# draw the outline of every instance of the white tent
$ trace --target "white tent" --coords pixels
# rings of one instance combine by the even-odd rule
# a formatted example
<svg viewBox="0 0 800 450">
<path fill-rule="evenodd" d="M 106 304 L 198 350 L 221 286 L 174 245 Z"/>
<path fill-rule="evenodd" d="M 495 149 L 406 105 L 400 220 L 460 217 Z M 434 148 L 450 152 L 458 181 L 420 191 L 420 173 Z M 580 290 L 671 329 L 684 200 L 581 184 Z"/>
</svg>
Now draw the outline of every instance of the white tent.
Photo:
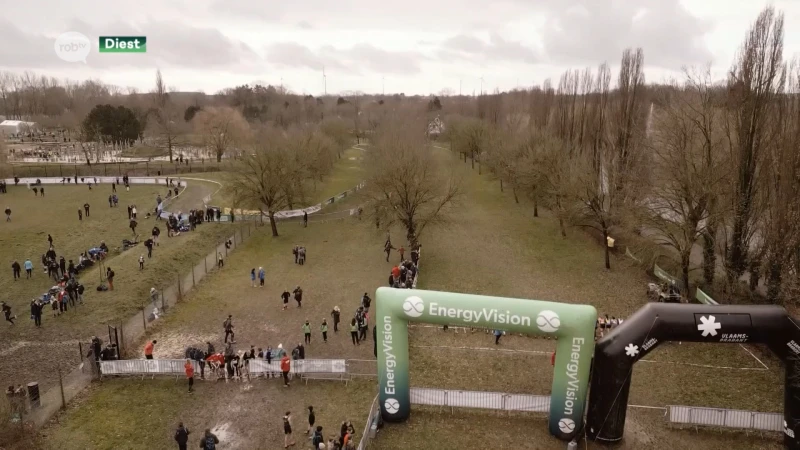
<svg viewBox="0 0 800 450">
<path fill-rule="evenodd" d="M 36 123 L 32 122 L 28 122 L 16 120 L 5 120 L 0 123 L 0 133 L 8 135 L 17 135 L 31 131 L 36 130 Z"/>
</svg>

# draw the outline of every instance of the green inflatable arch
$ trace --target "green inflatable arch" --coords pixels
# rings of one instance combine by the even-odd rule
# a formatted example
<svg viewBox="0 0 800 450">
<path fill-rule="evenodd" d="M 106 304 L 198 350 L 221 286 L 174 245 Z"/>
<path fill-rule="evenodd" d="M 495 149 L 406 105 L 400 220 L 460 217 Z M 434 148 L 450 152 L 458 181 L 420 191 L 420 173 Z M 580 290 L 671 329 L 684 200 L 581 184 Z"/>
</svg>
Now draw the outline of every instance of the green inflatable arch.
<svg viewBox="0 0 800 450">
<path fill-rule="evenodd" d="M 551 434 L 565 440 L 571 440 L 582 428 L 592 356 L 594 351 L 594 335 L 597 313 L 594 307 L 543 301 L 383 287 L 377 289 L 375 318 L 379 383 L 379 402 L 383 420 L 397 423 L 407 419 L 410 411 L 408 340 L 408 321 L 446 325 L 482 327 L 507 331 L 557 337 L 558 341 L 550 406 L 549 427 Z"/>
</svg>

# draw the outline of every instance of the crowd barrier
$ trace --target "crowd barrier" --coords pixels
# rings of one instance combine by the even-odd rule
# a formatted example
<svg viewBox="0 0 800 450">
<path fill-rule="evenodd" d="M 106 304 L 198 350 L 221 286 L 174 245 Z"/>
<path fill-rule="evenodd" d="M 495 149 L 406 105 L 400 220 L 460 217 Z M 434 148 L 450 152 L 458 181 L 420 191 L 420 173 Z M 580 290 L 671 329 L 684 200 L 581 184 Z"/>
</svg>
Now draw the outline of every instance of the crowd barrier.
<svg viewBox="0 0 800 450">
<path fill-rule="evenodd" d="M 147 375 L 179 375 L 184 374 L 185 359 L 173 360 L 156 359 L 150 360 L 142 359 L 126 360 L 100 361 L 100 372 L 102 376 Z M 345 359 L 306 359 L 304 360 L 293 360 L 291 364 L 291 373 L 299 375 L 312 374 L 347 374 L 347 365 Z M 274 360 L 270 363 L 264 360 L 257 359 L 249 361 L 249 370 L 251 375 L 271 374 L 281 374 L 280 360 Z M 197 361 L 191 361 L 196 371 L 200 370 Z"/>
<path fill-rule="evenodd" d="M 378 406 L 378 402 L 379 396 L 376 395 L 371 405 L 365 425 L 364 430 L 362 434 L 356 450 L 366 450 L 370 441 L 375 438 L 377 431 L 380 412 L 380 408 Z"/>
<path fill-rule="evenodd" d="M 726 428 L 749 429 L 753 430 L 783 432 L 783 423 L 784 418 L 782 413 L 768 413 L 717 408 L 679 406 L 669 405 L 668 410 L 668 419 L 671 424 L 679 424 L 699 426 L 713 426 Z"/>
<path fill-rule="evenodd" d="M 158 375 L 185 375 L 185 360 L 149 360 L 143 359 L 141 360 L 124 360 L 100 361 L 100 372 L 101 376 L 122 376 L 126 375 L 145 376 L 149 375 L 153 376 Z M 199 372 L 200 368 L 197 362 L 193 361 L 194 369 Z"/>
<path fill-rule="evenodd" d="M 432 406 L 474 408 L 507 411 L 534 412 L 548 413 L 550 406 L 550 396 L 519 394 L 511 394 L 495 392 L 468 391 L 424 388 L 410 388 L 410 400 L 412 404 Z"/>
</svg>

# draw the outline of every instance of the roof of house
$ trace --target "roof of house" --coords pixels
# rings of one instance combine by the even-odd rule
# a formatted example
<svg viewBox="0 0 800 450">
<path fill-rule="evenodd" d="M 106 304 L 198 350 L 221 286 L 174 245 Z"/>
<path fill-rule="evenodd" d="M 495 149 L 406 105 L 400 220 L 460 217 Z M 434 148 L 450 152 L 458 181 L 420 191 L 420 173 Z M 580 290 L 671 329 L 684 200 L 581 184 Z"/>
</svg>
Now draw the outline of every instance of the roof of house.
<svg viewBox="0 0 800 450">
<path fill-rule="evenodd" d="M 20 125 L 31 126 L 35 125 L 35 122 L 28 122 L 16 120 L 5 120 L 1 122 L 0 121 L 0 126 L 18 126 Z"/>
</svg>

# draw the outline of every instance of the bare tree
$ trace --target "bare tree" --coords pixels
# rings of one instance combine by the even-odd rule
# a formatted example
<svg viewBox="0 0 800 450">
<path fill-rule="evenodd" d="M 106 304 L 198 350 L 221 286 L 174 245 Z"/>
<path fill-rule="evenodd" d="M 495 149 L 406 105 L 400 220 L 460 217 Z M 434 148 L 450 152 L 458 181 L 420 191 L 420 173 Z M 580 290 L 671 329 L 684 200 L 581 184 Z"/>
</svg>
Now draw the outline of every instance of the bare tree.
<svg viewBox="0 0 800 450">
<path fill-rule="evenodd" d="M 696 84 L 689 81 L 686 86 L 673 86 L 670 96 L 660 102 L 663 106 L 655 118 L 650 145 L 653 151 L 652 176 L 648 177 L 648 200 L 639 211 L 641 221 L 651 238 L 658 244 L 671 248 L 677 253 L 685 294 L 690 294 L 690 258 L 693 247 L 699 238 L 707 233 L 707 227 L 717 221 L 710 205 L 720 194 L 729 170 L 725 165 L 719 143 L 720 136 L 711 135 L 714 119 L 705 102 L 709 99 L 695 90 Z"/>
<path fill-rule="evenodd" d="M 610 75 L 604 64 L 597 75 L 591 95 L 596 101 L 592 106 L 594 118 L 588 125 L 591 133 L 591 152 L 583 152 L 569 160 L 570 167 L 569 184 L 570 198 L 568 214 L 573 225 L 594 229 L 602 234 L 605 257 L 605 267 L 610 270 L 610 252 L 606 244 L 611 228 L 626 218 L 627 212 L 638 207 L 644 198 L 640 183 L 646 176 L 646 152 L 643 147 L 639 119 L 636 115 L 640 112 L 637 99 L 643 82 L 641 71 L 642 59 L 641 50 L 634 53 L 626 49 L 619 75 L 621 87 L 612 98 L 609 93 Z M 605 122 L 608 116 L 608 128 Z"/>
<path fill-rule="evenodd" d="M 201 135 L 206 148 L 214 152 L 216 156 L 217 162 L 221 162 L 223 156 L 229 148 L 234 146 L 246 139 L 250 127 L 239 111 L 228 107 L 210 107 L 198 112 L 193 120 L 197 132 Z"/>
<path fill-rule="evenodd" d="M 166 143 L 170 160 L 173 161 L 173 147 L 178 144 L 180 138 L 183 133 L 181 126 L 183 122 L 182 114 L 175 105 L 170 97 L 169 90 L 164 81 L 159 69 L 156 75 L 156 84 L 154 89 L 151 93 L 153 98 L 154 104 L 150 116 L 153 120 L 157 132 L 163 139 Z"/>
<path fill-rule="evenodd" d="M 441 223 L 446 220 L 449 210 L 459 193 L 459 184 L 454 174 L 441 165 L 429 148 L 425 135 L 427 125 L 424 121 L 409 119 L 386 122 L 377 132 L 373 141 L 373 147 L 367 155 L 369 176 L 367 182 L 367 196 L 375 207 L 377 220 L 388 225 L 399 222 L 406 230 L 406 236 L 411 246 L 416 246 L 424 230 L 430 225 Z"/>
<path fill-rule="evenodd" d="M 779 106 L 774 117 L 779 130 L 775 143 L 764 150 L 762 185 L 757 203 L 764 205 L 758 222 L 761 240 L 763 243 L 768 300 L 774 303 L 782 303 L 784 296 L 783 278 L 790 273 L 790 262 L 800 244 L 800 155 L 798 149 L 800 141 L 800 67 L 796 59 L 789 69 L 791 73 L 788 90 L 779 100 Z"/>
<path fill-rule="evenodd" d="M 248 150 L 234 165 L 228 180 L 227 188 L 237 203 L 243 206 L 256 207 L 261 211 L 265 211 L 270 221 L 273 236 L 277 238 L 278 232 L 275 214 L 289 206 L 291 189 L 301 180 L 298 176 L 298 168 L 294 161 L 294 156 L 287 145 L 285 136 L 281 131 L 274 129 L 265 129 L 258 133 L 248 144 Z"/>
<path fill-rule="evenodd" d="M 727 250 L 727 265 L 733 277 L 738 278 L 747 268 L 749 247 L 755 232 L 754 200 L 757 194 L 758 178 L 763 165 L 764 152 L 774 139 L 775 129 L 769 110 L 774 107 L 776 97 L 783 82 L 782 78 L 784 21 L 783 14 L 776 14 L 774 7 L 767 7 L 762 11 L 749 31 L 728 79 L 728 114 L 726 124 L 735 177 L 733 192 L 733 219 L 730 241 Z"/>
</svg>

